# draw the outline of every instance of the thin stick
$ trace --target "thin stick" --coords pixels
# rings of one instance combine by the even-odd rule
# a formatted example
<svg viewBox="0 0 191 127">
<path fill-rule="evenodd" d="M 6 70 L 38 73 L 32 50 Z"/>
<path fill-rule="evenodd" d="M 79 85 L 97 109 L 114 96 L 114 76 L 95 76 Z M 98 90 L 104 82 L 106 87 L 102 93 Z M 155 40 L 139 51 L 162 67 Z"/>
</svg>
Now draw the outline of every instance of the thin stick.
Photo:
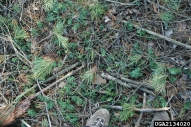
<svg viewBox="0 0 191 127">
<path fill-rule="evenodd" d="M 165 111 L 169 110 L 171 108 L 169 107 L 165 107 L 163 108 L 134 108 L 134 111 L 146 113 L 154 112 Z M 123 107 L 121 106 L 109 106 L 109 108 L 119 110 L 123 110 Z"/>
<path fill-rule="evenodd" d="M 40 85 L 37 79 L 37 86 L 38 86 L 40 90 L 42 95 L 44 96 L 44 94 Z"/>
<path fill-rule="evenodd" d="M 153 112 L 166 111 L 170 109 L 170 107 L 165 107 L 163 108 L 141 108 L 143 109 L 136 108 L 134 109 L 135 111 L 148 113 Z"/>
<path fill-rule="evenodd" d="M 0 84 L 6 80 L 8 78 L 5 78 L 1 80 L 0 83 Z"/>
<path fill-rule="evenodd" d="M 22 21 L 23 11 L 23 6 L 26 1 L 27 0 L 22 1 L 22 3 L 21 14 L 19 20 L 20 21 Z"/>
<path fill-rule="evenodd" d="M 132 83 L 138 85 L 142 84 L 142 86 L 149 89 L 154 90 L 154 88 L 148 84 L 147 83 L 143 83 L 129 79 L 124 77 L 120 76 L 121 80 Z"/>
<path fill-rule="evenodd" d="M 47 106 L 47 103 L 45 101 L 46 111 L 49 124 L 50 127 L 52 127 L 51 124 L 50 120 L 49 113 Z M 41 86 L 39 84 L 38 79 L 37 82 L 39 88 L 42 95 L 45 96 L 43 91 L 42 90 Z"/>
<path fill-rule="evenodd" d="M 8 103 L 8 101 L 1 92 L 0 90 L 0 94 L 4 100 L 7 105 Z"/>
<path fill-rule="evenodd" d="M 6 35 L 7 37 L 0 36 L 0 39 L 2 39 L 6 41 L 9 41 L 11 44 L 13 48 L 19 59 L 21 59 L 21 62 L 22 60 L 25 64 L 30 66 L 31 64 L 31 63 L 26 56 L 20 48 L 13 40 L 11 36 Z M 2 20 L 3 23 L 6 27 L 10 35 L 11 35 L 8 28 L 4 22 Z M 18 53 L 17 47 L 20 51 L 21 50 L 22 54 L 19 52 Z M 29 63 L 27 63 L 20 57 L 22 57 Z"/>
<path fill-rule="evenodd" d="M 166 107 L 168 105 L 171 100 L 174 96 L 174 94 L 172 94 L 170 98 L 169 97 L 167 104 L 166 102 Z"/>
<path fill-rule="evenodd" d="M 66 54 L 62 62 L 62 65 L 64 65 L 66 61 L 67 57 L 68 59 L 68 54 Z"/>
<path fill-rule="evenodd" d="M 19 120 L 27 127 L 32 127 L 22 119 L 23 120 Z"/>
<path fill-rule="evenodd" d="M 107 48 L 108 49 L 118 40 L 125 34 L 123 33 L 120 35 L 111 43 L 110 44 Z"/>
<path fill-rule="evenodd" d="M 44 41 L 52 36 L 53 34 L 51 31 L 50 34 L 46 37 L 39 41 L 38 44 L 40 44 Z"/>
<path fill-rule="evenodd" d="M 127 84 L 116 78 L 108 74 L 102 73 L 101 75 L 102 77 L 107 79 L 110 80 L 115 81 L 120 84 L 126 87 L 131 88 L 133 88 L 128 84 Z"/>
<path fill-rule="evenodd" d="M 49 125 L 49 127 L 52 127 L 49 115 L 49 112 L 47 107 L 47 103 L 45 101 L 46 110 L 48 119 Z"/>
<path fill-rule="evenodd" d="M 10 42 L 11 42 L 11 44 L 15 52 L 17 54 L 17 57 L 21 59 L 21 61 L 23 61 L 24 63 L 30 66 L 33 64 L 30 62 L 29 59 L 26 57 L 26 55 L 24 54 L 20 48 L 12 39 L 11 37 L 8 37 Z M 17 49 L 18 48 L 19 50 L 21 50 L 22 54 Z M 26 62 L 22 58 L 24 58 L 26 60 Z M 15 46 L 17 46 L 15 47 Z M 16 48 L 16 47 L 18 47 Z M 20 56 L 22 56 L 20 57 Z M 21 58 L 21 57 L 23 57 Z M 27 62 L 27 63 L 26 63 Z"/>
<path fill-rule="evenodd" d="M 135 125 L 135 127 L 139 127 L 140 126 L 140 122 L 142 118 L 143 114 L 143 112 L 141 112 L 138 120 Z M 146 101 L 146 94 L 144 92 L 143 97 L 143 109 L 145 107 Z"/>
<path fill-rule="evenodd" d="M 115 3 L 122 5 L 132 6 L 136 4 L 129 3 L 125 3 L 114 1 L 110 0 L 106 0 L 104 1 Z"/>
<path fill-rule="evenodd" d="M 141 90 L 147 93 L 151 94 L 155 96 L 155 94 L 151 91 L 148 90 L 148 89 L 140 87 L 140 89 L 138 85 L 137 87 L 137 85 L 128 83 L 128 84 L 123 82 L 120 80 L 108 74 L 103 73 L 100 75 L 104 78 L 105 78 L 109 80 L 115 81 L 121 85 L 126 86 L 124 87 L 133 88 L 131 87 L 135 88 L 139 88 L 139 90 Z"/>
<path fill-rule="evenodd" d="M 133 26 L 137 29 L 143 30 L 144 31 L 152 35 L 156 36 L 169 42 L 171 42 L 175 44 L 183 47 L 187 49 L 191 49 L 191 46 L 180 42 L 165 36 L 152 31 L 142 28 L 137 25 L 134 24 Z M 124 23 L 127 23 L 127 21 L 123 20 Z"/>
<path fill-rule="evenodd" d="M 171 42 L 175 44 L 186 48 L 187 49 L 191 49 L 191 46 L 180 42 L 175 40 L 168 37 L 154 32 L 149 30 L 147 30 L 138 26 L 139 25 L 134 25 L 135 28 L 140 29 L 147 32 L 148 33 L 152 35 L 156 36 L 165 40 L 169 42 Z"/>
<path fill-rule="evenodd" d="M 127 98 L 127 101 L 129 101 L 129 100 L 137 91 L 142 85 L 142 83 L 138 88 L 134 90 L 132 94 Z"/>
<path fill-rule="evenodd" d="M 122 106 L 109 106 L 110 109 L 121 110 L 123 110 Z"/>
</svg>

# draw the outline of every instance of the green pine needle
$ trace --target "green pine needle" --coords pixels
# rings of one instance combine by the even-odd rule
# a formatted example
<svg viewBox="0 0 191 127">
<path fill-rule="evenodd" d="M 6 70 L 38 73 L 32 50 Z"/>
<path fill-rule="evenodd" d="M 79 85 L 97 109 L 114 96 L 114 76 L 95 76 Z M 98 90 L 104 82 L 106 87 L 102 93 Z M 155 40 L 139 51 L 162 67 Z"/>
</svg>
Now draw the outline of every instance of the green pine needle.
<svg viewBox="0 0 191 127">
<path fill-rule="evenodd" d="M 14 39 L 26 39 L 28 36 L 26 32 L 22 29 L 17 26 L 15 27 L 14 28 Z"/>
<path fill-rule="evenodd" d="M 167 23 L 168 23 L 174 19 L 174 15 L 170 12 L 164 12 L 159 15 L 159 16 L 161 20 Z"/>
<path fill-rule="evenodd" d="M 134 116 L 135 112 L 134 107 L 135 109 L 135 105 L 134 104 L 126 103 L 123 105 L 123 111 L 120 112 L 120 117 L 121 121 L 127 121 L 128 119 L 129 118 L 133 116 Z"/>
<path fill-rule="evenodd" d="M 140 68 L 136 68 L 136 69 L 132 71 L 129 73 L 131 78 L 138 78 L 144 75 L 142 74 L 144 73 L 142 73 Z"/>
<path fill-rule="evenodd" d="M 82 77 L 82 81 L 84 81 L 88 83 L 88 84 L 93 82 L 93 81 L 95 77 L 96 72 L 96 68 L 94 67 L 88 71 L 86 71 Z"/>
<path fill-rule="evenodd" d="M 176 68 L 174 67 L 172 68 L 168 68 L 170 74 L 172 75 L 176 75 L 181 73 L 181 72 L 180 68 Z"/>
<path fill-rule="evenodd" d="M 37 58 L 33 63 L 34 66 L 32 71 L 33 71 L 34 78 L 38 79 L 45 80 L 45 77 L 50 74 L 52 70 L 56 63 L 52 60 L 50 59 L 45 59 Z"/>
<path fill-rule="evenodd" d="M 142 57 L 142 55 L 134 54 L 130 56 L 129 56 L 128 60 L 129 62 L 128 66 L 132 66 L 137 65 L 140 60 Z"/>
<path fill-rule="evenodd" d="M 46 11 L 50 11 L 53 7 L 54 3 L 54 0 L 44 0 L 44 8 Z"/>
<path fill-rule="evenodd" d="M 59 42 L 59 46 L 61 46 L 66 49 L 68 49 L 69 48 L 68 43 L 68 38 L 67 37 L 63 37 L 63 36 L 57 33 L 55 33 L 56 36 Z"/>
<path fill-rule="evenodd" d="M 105 10 L 104 11 L 104 6 L 97 1 L 98 2 L 93 2 L 95 3 L 91 4 L 89 8 L 90 8 L 91 18 L 92 21 L 96 20 L 96 21 L 104 14 Z"/>
<path fill-rule="evenodd" d="M 62 34 L 63 32 L 65 21 L 59 21 L 55 24 L 57 25 L 54 27 L 54 33 Z"/>
<path fill-rule="evenodd" d="M 166 85 L 166 81 L 167 75 L 165 73 L 165 67 L 164 69 L 163 65 L 159 64 L 157 69 L 154 70 L 152 77 L 150 80 L 150 84 L 154 87 L 156 92 L 159 93 L 161 93 L 165 95 L 166 93 L 166 88 L 165 90 Z"/>
<path fill-rule="evenodd" d="M 63 36 L 62 37 L 64 26 L 64 22 L 65 24 L 64 20 L 62 23 L 62 21 L 58 21 L 55 27 L 54 26 L 54 30 L 53 31 L 55 32 L 53 32 L 57 38 L 59 42 L 59 46 L 61 46 L 66 49 L 68 50 L 69 49 L 68 42 L 68 38 Z"/>
</svg>

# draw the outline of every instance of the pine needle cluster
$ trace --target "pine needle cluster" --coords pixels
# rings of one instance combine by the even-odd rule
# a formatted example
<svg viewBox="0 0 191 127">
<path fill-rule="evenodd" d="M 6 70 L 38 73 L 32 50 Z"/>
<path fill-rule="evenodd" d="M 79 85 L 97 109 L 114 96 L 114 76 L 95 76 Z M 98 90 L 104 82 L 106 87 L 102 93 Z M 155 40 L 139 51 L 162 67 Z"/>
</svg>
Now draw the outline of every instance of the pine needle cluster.
<svg viewBox="0 0 191 127">
<path fill-rule="evenodd" d="M 53 68 L 53 66 L 54 68 L 56 64 L 55 61 L 51 60 L 53 59 L 48 58 L 44 59 L 40 58 L 37 58 L 33 63 L 33 71 L 32 69 L 34 77 L 34 78 L 42 80 L 45 80 L 46 76 L 50 74 Z"/>
<path fill-rule="evenodd" d="M 56 25 L 53 30 L 54 32 L 54 34 L 57 38 L 59 42 L 59 46 L 61 46 L 66 49 L 68 50 L 69 46 L 68 48 L 68 38 L 63 36 L 62 37 L 64 26 L 64 21 L 58 21 Z"/>
<path fill-rule="evenodd" d="M 125 103 L 123 106 L 123 111 L 120 112 L 120 119 L 123 121 L 129 120 L 127 119 L 131 117 L 134 116 L 135 112 L 134 107 L 135 109 L 135 105 L 130 103 Z"/>
<path fill-rule="evenodd" d="M 85 72 L 83 76 L 82 77 L 82 81 L 84 81 L 88 83 L 89 84 L 90 82 L 91 84 L 94 79 L 96 74 L 97 67 L 95 65 L 93 68 Z"/>
<path fill-rule="evenodd" d="M 150 80 L 150 84 L 154 87 L 156 92 L 159 93 L 161 93 L 165 95 L 166 93 L 166 88 L 165 90 L 166 84 L 166 80 L 167 76 L 165 72 L 165 68 L 164 65 L 160 64 L 158 64 L 158 66 L 154 71 L 151 79 Z"/>
</svg>

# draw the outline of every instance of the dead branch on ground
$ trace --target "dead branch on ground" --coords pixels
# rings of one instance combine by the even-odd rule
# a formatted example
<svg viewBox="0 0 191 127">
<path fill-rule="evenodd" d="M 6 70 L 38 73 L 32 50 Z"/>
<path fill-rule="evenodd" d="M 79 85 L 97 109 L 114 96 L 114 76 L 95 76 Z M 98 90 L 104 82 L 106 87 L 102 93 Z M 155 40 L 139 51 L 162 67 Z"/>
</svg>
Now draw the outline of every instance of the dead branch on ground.
<svg viewBox="0 0 191 127">
<path fill-rule="evenodd" d="M 142 87 L 141 85 L 140 89 L 139 86 L 135 84 L 129 83 L 128 84 L 124 82 L 123 82 L 120 80 L 106 73 L 102 73 L 101 75 L 102 77 L 107 79 L 110 80 L 115 81 L 121 85 L 122 85 L 129 88 L 137 88 L 140 90 L 150 94 L 155 95 L 153 92 L 147 89 Z"/>
<path fill-rule="evenodd" d="M 169 107 L 164 107 L 162 108 L 134 108 L 134 111 L 146 113 L 154 112 L 165 111 L 169 110 L 171 108 Z M 109 108 L 119 110 L 123 110 L 123 107 L 121 106 L 109 106 Z"/>
<path fill-rule="evenodd" d="M 175 44 L 183 47 L 187 49 L 191 49 L 191 46 L 180 42 L 175 40 L 163 35 L 157 33 L 143 28 L 139 26 L 134 24 L 133 26 L 137 29 L 139 29 L 148 33 L 149 34 L 156 36 L 169 42 L 171 42 Z M 127 21 L 123 20 L 124 23 L 127 23 Z"/>
</svg>

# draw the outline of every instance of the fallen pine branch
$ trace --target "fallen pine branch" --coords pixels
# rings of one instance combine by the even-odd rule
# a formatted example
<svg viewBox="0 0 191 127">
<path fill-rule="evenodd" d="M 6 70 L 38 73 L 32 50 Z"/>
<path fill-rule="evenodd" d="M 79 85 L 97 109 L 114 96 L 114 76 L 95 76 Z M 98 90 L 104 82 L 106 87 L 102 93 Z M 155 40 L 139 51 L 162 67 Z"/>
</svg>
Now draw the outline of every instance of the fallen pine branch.
<svg viewBox="0 0 191 127">
<path fill-rule="evenodd" d="M 138 85 L 142 85 L 143 87 L 153 90 L 155 89 L 150 85 L 149 84 L 136 81 L 126 78 L 122 76 L 120 76 L 121 80 L 131 83 Z"/>
<path fill-rule="evenodd" d="M 134 24 L 133 26 L 137 29 L 139 29 L 148 33 L 149 34 L 156 36 L 169 42 L 171 42 L 175 44 L 183 47 L 187 49 L 191 49 L 191 46 L 180 42 L 175 40 L 163 35 L 157 33 L 146 29 L 142 28 L 139 26 Z M 127 21 L 123 20 L 124 23 L 127 23 Z"/>
<path fill-rule="evenodd" d="M 131 83 L 127 83 L 129 84 L 123 82 L 120 80 L 108 74 L 104 73 L 101 74 L 102 77 L 107 79 L 110 80 L 115 81 L 121 85 L 122 85 L 129 88 L 138 88 L 138 89 L 150 94 L 154 95 L 155 97 L 155 94 L 151 91 L 147 89 L 142 87 L 142 85 L 139 89 L 139 86 Z"/>
<path fill-rule="evenodd" d="M 134 111 L 146 113 L 154 112 L 165 111 L 169 110 L 171 108 L 169 107 L 164 107 L 162 108 L 134 108 Z M 109 108 L 119 110 L 123 110 L 123 106 L 109 106 Z"/>
<path fill-rule="evenodd" d="M 135 108 L 135 111 L 148 113 L 153 112 L 166 111 L 170 109 L 170 107 L 164 107 L 162 108 L 144 108 L 138 109 L 140 108 Z"/>
<path fill-rule="evenodd" d="M 101 75 L 102 77 L 107 79 L 110 80 L 115 81 L 121 85 L 126 86 L 124 87 L 132 88 L 132 86 L 130 86 L 130 85 L 125 83 L 118 79 L 106 73 L 102 73 Z"/>
</svg>

